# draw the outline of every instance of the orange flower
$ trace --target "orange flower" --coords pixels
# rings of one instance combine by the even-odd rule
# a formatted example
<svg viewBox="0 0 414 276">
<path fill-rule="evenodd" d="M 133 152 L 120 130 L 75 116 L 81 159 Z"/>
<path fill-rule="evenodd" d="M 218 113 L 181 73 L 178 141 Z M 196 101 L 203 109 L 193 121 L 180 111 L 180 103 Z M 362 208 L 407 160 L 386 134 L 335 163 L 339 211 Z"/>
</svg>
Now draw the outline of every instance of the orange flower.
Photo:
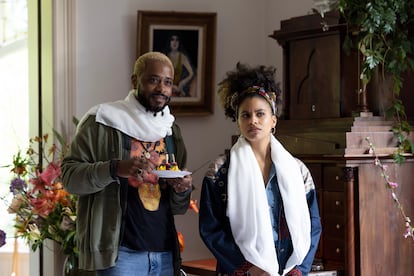
<svg viewBox="0 0 414 276">
<path fill-rule="evenodd" d="M 199 213 L 199 209 L 197 205 L 197 200 L 192 200 L 192 199 L 190 200 L 189 209 L 192 209 L 195 213 Z"/>
<path fill-rule="evenodd" d="M 26 169 L 25 166 L 18 166 L 14 168 L 13 167 L 12 172 L 13 172 L 18 175 L 22 175 L 26 173 Z"/>
<path fill-rule="evenodd" d="M 185 243 L 184 238 L 181 232 L 177 232 L 178 240 L 179 242 L 180 252 L 184 252 L 183 251 L 185 247 Z"/>
</svg>

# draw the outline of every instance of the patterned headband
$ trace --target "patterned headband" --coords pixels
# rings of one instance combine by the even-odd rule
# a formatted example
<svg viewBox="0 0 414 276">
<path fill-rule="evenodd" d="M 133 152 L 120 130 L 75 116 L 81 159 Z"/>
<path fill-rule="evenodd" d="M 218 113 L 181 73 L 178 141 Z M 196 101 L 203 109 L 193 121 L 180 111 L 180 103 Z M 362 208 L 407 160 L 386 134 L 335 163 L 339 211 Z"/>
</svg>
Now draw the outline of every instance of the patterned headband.
<svg viewBox="0 0 414 276">
<path fill-rule="evenodd" d="M 270 104 L 272 111 L 273 114 L 276 114 L 277 108 L 275 102 L 276 95 L 275 92 L 266 92 L 266 91 L 263 87 L 257 86 L 253 86 L 246 89 L 239 94 L 240 93 L 234 93 L 232 97 L 231 98 L 231 103 L 230 103 L 232 107 L 236 112 L 237 115 L 237 111 L 239 103 L 238 101 L 241 95 L 242 96 L 246 94 L 255 93 L 256 93 L 261 96 Z"/>
</svg>

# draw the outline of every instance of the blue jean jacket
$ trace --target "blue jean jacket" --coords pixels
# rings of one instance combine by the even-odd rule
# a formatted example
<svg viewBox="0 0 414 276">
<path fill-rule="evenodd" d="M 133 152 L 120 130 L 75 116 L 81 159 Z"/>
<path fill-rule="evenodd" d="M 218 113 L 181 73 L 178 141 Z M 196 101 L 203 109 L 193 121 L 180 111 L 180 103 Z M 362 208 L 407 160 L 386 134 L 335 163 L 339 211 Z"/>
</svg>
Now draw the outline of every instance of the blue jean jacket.
<svg viewBox="0 0 414 276">
<path fill-rule="evenodd" d="M 235 242 L 232 234 L 229 220 L 226 214 L 227 198 L 227 174 L 228 164 L 226 156 L 221 156 L 210 168 L 203 180 L 200 200 L 199 225 L 199 230 L 201 238 L 217 260 L 217 272 L 221 274 L 226 274 L 230 275 L 246 261 L 239 248 Z M 275 247 L 277 254 L 280 270 L 279 274 L 285 267 L 286 262 L 293 250 L 290 235 L 286 223 L 274 168 L 272 168 L 271 176 L 268 184 L 266 190 L 271 211 L 271 219 L 274 230 Z M 309 274 L 319 242 L 321 231 L 321 225 L 315 187 L 312 178 L 308 169 L 302 162 L 298 160 L 302 172 L 311 221 L 311 244 L 307 255 L 301 264 L 297 266 L 304 276 Z"/>
</svg>

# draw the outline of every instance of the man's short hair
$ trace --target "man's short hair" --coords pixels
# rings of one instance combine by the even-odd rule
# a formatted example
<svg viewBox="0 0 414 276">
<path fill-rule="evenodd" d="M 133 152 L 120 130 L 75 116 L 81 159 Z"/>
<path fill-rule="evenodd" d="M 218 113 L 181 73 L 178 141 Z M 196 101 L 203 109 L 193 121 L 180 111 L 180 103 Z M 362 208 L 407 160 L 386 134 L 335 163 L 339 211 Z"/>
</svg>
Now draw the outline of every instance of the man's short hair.
<svg viewBox="0 0 414 276">
<path fill-rule="evenodd" d="M 171 68 L 172 72 L 174 72 L 174 67 L 171 61 L 167 56 L 160 52 L 147 52 L 139 57 L 136 61 L 134 67 L 134 71 L 133 73 L 138 77 L 142 76 L 141 75 L 145 70 L 148 62 L 155 61 L 159 61 L 166 64 Z"/>
</svg>

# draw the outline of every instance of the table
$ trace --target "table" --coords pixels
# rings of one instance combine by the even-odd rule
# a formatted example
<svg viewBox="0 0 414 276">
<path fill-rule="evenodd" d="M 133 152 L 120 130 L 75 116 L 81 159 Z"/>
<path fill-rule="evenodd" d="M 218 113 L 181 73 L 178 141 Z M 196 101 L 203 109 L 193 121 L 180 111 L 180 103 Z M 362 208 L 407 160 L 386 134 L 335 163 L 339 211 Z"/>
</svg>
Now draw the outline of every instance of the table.
<svg viewBox="0 0 414 276">
<path fill-rule="evenodd" d="M 202 276 L 215 276 L 216 260 L 214 259 L 201 259 L 203 260 L 198 260 L 188 261 L 182 262 L 181 267 L 184 271 L 184 272 L 188 274 L 192 274 Z"/>
</svg>

